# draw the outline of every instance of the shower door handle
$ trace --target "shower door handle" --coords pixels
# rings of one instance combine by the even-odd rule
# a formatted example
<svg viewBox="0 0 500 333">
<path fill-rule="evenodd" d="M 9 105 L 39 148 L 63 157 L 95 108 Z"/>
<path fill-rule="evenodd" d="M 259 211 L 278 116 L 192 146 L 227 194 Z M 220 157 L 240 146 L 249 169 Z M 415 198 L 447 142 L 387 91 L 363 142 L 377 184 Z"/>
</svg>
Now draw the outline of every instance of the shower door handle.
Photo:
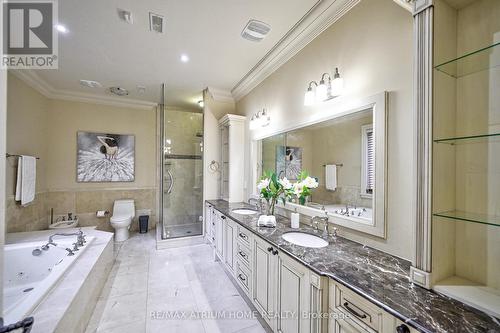
<svg viewBox="0 0 500 333">
<path fill-rule="evenodd" d="M 170 183 L 169 187 L 167 191 L 167 194 L 171 194 L 173 187 L 174 183 L 174 179 L 172 174 L 169 169 L 167 169 L 167 173 L 168 173 L 170 179 Z"/>
</svg>

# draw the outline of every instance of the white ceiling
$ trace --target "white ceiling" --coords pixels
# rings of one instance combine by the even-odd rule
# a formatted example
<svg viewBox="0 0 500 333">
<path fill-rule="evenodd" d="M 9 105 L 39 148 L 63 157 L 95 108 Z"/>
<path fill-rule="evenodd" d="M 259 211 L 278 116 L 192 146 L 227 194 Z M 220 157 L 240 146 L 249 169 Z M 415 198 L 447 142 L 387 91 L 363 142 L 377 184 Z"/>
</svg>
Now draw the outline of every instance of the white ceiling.
<svg viewBox="0 0 500 333">
<path fill-rule="evenodd" d="M 444 0 L 453 7 L 457 9 L 461 9 L 478 0 Z"/>
<path fill-rule="evenodd" d="M 319 0 L 152 0 L 148 1 L 126 0 L 59 0 L 59 21 L 69 29 L 69 33 L 59 37 L 59 70 L 38 70 L 36 74 L 56 90 L 96 94 L 104 96 L 109 95 L 105 88 L 116 85 L 129 89 L 131 94 L 127 98 L 155 102 L 159 101 L 161 82 L 167 83 L 167 106 L 193 107 L 195 102 L 201 98 L 201 91 L 208 86 L 229 91 Z M 251 42 L 240 38 L 241 31 L 250 18 L 260 20 L 271 25 L 272 29 L 268 36 L 260 43 Z M 166 16 L 166 34 L 158 34 L 149 31 L 149 11 Z M 99 90 L 79 86 L 79 79 L 100 81 L 104 87 Z M 134 24 L 130 25 L 119 19 L 118 8 L 133 12 Z M 182 63 L 179 59 L 182 52 L 190 56 L 189 63 Z M 139 94 L 136 89 L 137 85 L 146 86 L 146 94 Z"/>
</svg>

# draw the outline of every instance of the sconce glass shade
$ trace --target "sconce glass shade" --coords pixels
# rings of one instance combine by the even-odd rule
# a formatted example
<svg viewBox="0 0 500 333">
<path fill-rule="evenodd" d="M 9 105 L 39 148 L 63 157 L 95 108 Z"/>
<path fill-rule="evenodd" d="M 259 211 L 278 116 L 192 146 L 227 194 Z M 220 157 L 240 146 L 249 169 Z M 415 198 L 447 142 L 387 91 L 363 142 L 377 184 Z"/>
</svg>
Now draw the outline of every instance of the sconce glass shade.
<svg viewBox="0 0 500 333">
<path fill-rule="evenodd" d="M 304 99 L 304 104 L 305 106 L 309 106 L 313 105 L 316 101 L 316 98 L 315 93 L 312 88 L 313 87 L 309 87 L 305 94 Z"/>
<path fill-rule="evenodd" d="M 270 116 L 266 115 L 265 114 L 262 118 L 261 116 L 262 120 L 260 126 L 263 127 L 265 127 L 269 125 L 270 123 Z"/>
<path fill-rule="evenodd" d="M 325 101 L 328 97 L 328 88 L 326 83 L 322 80 L 316 89 L 316 101 L 319 102 Z"/>
<path fill-rule="evenodd" d="M 253 117 L 251 118 L 249 126 L 250 130 L 255 130 L 258 126 L 258 118 L 255 118 L 255 116 L 251 116 Z"/>
<path fill-rule="evenodd" d="M 341 78 L 337 68 L 336 67 L 334 78 L 332 82 L 331 88 L 331 92 L 332 96 L 336 97 L 341 95 L 343 91 L 343 78 Z"/>
</svg>

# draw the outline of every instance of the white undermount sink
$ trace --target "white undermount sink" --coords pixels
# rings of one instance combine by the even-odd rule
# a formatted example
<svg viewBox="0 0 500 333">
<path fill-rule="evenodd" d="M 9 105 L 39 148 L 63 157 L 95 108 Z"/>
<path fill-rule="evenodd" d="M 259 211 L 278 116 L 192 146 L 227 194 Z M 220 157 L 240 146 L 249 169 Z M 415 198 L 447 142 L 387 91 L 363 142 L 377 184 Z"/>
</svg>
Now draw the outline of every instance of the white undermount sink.
<svg viewBox="0 0 500 333">
<path fill-rule="evenodd" d="M 244 215 L 250 215 L 257 214 L 258 212 L 254 210 L 250 209 L 242 208 L 238 209 L 233 209 L 232 212 L 237 214 Z"/>
<path fill-rule="evenodd" d="M 320 248 L 325 247 L 329 244 L 323 238 L 313 235 L 301 232 L 290 232 L 282 234 L 282 238 L 289 242 L 300 246 L 314 248 Z"/>
</svg>

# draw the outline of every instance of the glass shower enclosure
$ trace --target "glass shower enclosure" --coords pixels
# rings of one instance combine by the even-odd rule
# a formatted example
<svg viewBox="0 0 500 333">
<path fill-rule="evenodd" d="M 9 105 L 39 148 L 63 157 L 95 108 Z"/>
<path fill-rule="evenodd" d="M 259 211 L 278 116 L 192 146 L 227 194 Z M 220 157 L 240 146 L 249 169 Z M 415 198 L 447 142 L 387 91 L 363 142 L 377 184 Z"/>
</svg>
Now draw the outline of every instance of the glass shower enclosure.
<svg viewBox="0 0 500 333">
<path fill-rule="evenodd" d="M 174 239 L 183 237 L 198 236 L 203 235 L 203 113 L 174 109 L 170 109 L 165 106 L 165 85 L 163 85 L 161 103 L 159 110 L 159 133 L 160 147 L 159 151 L 160 169 L 160 205 L 159 214 L 162 239 Z"/>
</svg>

